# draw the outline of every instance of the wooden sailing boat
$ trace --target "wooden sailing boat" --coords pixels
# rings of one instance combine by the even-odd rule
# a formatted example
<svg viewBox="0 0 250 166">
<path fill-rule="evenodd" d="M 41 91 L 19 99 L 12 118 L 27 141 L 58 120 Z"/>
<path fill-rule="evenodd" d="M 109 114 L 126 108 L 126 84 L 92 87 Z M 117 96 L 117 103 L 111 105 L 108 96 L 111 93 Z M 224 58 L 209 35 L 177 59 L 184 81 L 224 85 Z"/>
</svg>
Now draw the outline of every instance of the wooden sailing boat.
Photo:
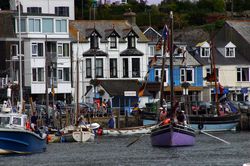
<svg viewBox="0 0 250 166">
<path fill-rule="evenodd" d="M 195 131 L 191 128 L 185 125 L 177 124 L 174 121 L 175 114 L 175 110 L 173 101 L 174 97 L 174 93 L 173 70 L 173 22 L 173 14 L 171 11 L 170 15 L 171 23 L 171 29 L 169 37 L 170 37 L 170 89 L 170 96 L 171 104 L 170 119 L 171 119 L 170 123 L 162 125 L 160 125 L 151 131 L 151 136 L 150 134 L 151 142 L 152 146 L 158 146 L 162 147 L 166 146 L 170 147 L 179 146 L 183 146 L 194 145 L 195 141 Z M 165 60 L 166 54 L 165 56 L 166 51 L 165 47 L 166 43 L 166 37 L 164 40 L 164 49 L 162 64 L 163 71 L 165 67 Z M 161 104 L 162 106 L 163 94 L 163 81 L 164 79 L 162 79 L 161 94 Z M 162 78 L 165 77 L 164 76 L 164 72 L 162 72 Z"/>
<path fill-rule="evenodd" d="M 205 114 L 199 115 L 193 115 L 195 114 L 188 115 L 189 122 L 192 128 L 197 129 L 195 130 L 210 131 L 221 131 L 236 130 L 236 128 L 240 121 L 240 114 L 239 112 L 226 97 L 226 94 L 223 94 L 223 89 L 221 85 L 218 83 L 217 74 L 216 76 L 215 57 L 215 48 L 213 40 L 213 36 L 212 38 L 212 47 L 210 59 L 211 59 L 211 74 L 206 77 L 207 81 L 211 82 L 212 86 L 216 87 L 215 88 L 215 111 L 210 110 L 210 112 Z M 225 108 L 229 109 L 230 113 L 224 114 L 223 108 L 224 110 Z M 224 95 L 219 97 L 219 95 L 218 91 L 222 91 L 220 95 Z M 220 107 L 221 105 L 221 99 L 224 106 Z"/>
</svg>

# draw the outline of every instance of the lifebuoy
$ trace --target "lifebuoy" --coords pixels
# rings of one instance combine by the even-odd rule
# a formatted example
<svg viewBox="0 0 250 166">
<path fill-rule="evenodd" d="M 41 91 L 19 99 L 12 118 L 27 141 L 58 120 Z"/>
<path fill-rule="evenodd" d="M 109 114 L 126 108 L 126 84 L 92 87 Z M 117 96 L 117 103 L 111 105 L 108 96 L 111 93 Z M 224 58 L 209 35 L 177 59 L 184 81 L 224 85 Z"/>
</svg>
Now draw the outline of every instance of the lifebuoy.
<svg viewBox="0 0 250 166">
<path fill-rule="evenodd" d="M 203 123 L 199 123 L 201 124 L 198 124 L 198 129 L 201 130 L 202 130 L 204 126 Z"/>
</svg>

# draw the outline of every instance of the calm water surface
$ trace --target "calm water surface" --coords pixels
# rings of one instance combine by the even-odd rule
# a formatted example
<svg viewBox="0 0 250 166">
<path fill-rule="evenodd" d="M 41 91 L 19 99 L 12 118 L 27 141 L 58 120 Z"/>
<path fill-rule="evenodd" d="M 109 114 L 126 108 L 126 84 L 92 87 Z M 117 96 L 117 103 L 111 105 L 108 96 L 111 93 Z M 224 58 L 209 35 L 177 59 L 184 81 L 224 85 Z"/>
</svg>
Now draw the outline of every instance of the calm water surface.
<svg viewBox="0 0 250 166">
<path fill-rule="evenodd" d="M 196 136 L 196 143 L 194 146 L 173 148 L 160 148 L 151 146 L 149 135 L 145 135 L 138 141 L 129 147 L 126 146 L 137 138 L 136 136 L 130 137 L 102 137 L 99 143 L 96 142 L 92 143 L 54 143 L 47 146 L 46 152 L 32 155 L 12 156 L 0 156 L 0 166 L 7 166 L 57 166 L 96 165 L 106 165 L 104 166 L 117 165 L 125 166 L 134 165 L 153 165 L 177 166 L 182 165 L 195 166 L 206 165 L 210 166 L 218 165 L 225 166 L 229 165 L 236 166 L 241 166 L 245 163 L 250 163 L 250 132 L 239 132 L 233 133 L 230 132 L 226 133 L 214 133 L 212 134 L 223 139 L 231 143 L 230 145 L 226 144 L 211 137 L 201 134 Z"/>
</svg>

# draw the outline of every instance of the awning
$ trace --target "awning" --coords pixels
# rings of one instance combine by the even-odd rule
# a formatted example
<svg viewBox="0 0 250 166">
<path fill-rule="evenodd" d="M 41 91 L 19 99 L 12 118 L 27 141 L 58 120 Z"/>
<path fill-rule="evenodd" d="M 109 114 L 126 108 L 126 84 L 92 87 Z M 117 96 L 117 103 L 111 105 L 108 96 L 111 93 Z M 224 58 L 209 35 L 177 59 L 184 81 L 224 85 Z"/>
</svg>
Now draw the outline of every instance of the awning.
<svg viewBox="0 0 250 166">
<path fill-rule="evenodd" d="M 203 89 L 203 87 L 193 86 L 189 86 L 188 90 L 191 91 L 202 91 Z M 183 88 L 180 86 L 175 86 L 174 89 L 174 91 L 183 91 Z M 164 87 L 164 91 L 170 91 L 170 86 L 166 86 L 168 87 Z"/>
</svg>

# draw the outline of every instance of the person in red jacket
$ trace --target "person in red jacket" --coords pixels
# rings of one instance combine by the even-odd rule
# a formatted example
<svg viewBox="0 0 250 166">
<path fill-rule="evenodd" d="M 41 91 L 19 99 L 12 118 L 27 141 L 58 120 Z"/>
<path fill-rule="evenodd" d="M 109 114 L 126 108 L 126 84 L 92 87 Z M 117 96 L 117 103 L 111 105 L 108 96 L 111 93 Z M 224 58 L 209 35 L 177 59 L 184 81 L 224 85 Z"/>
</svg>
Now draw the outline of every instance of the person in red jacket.
<svg viewBox="0 0 250 166">
<path fill-rule="evenodd" d="M 97 130 L 97 136 L 98 140 L 97 138 L 97 143 L 99 143 L 102 135 L 103 133 L 103 128 L 100 126 Z"/>
</svg>

